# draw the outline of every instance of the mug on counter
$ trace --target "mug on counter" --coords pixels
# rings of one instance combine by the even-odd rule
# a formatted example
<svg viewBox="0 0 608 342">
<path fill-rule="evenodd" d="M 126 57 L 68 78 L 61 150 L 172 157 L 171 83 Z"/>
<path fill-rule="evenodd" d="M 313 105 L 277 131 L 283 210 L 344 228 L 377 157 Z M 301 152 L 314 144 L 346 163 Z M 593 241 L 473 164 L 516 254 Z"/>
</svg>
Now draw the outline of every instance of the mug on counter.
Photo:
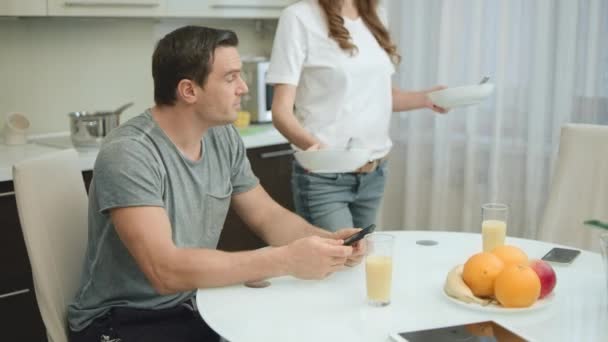
<svg viewBox="0 0 608 342">
<path fill-rule="evenodd" d="M 27 143 L 27 138 L 26 134 L 31 125 L 30 121 L 24 113 L 16 112 L 12 112 L 5 115 L 4 130 L 4 143 L 7 145 L 19 145 Z"/>
</svg>

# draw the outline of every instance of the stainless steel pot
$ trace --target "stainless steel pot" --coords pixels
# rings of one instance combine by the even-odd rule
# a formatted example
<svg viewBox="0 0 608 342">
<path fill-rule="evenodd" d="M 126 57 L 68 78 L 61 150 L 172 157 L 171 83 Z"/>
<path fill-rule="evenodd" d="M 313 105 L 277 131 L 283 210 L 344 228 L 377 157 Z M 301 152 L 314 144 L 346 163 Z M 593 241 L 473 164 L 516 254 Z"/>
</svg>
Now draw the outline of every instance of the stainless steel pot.
<svg viewBox="0 0 608 342">
<path fill-rule="evenodd" d="M 105 111 L 89 112 L 85 111 L 69 113 L 71 138 L 72 142 L 74 146 L 84 148 L 99 147 L 104 137 L 113 129 L 119 126 L 120 122 L 120 114 L 126 109 L 134 104 L 131 102 L 120 107 L 114 111 Z"/>
</svg>

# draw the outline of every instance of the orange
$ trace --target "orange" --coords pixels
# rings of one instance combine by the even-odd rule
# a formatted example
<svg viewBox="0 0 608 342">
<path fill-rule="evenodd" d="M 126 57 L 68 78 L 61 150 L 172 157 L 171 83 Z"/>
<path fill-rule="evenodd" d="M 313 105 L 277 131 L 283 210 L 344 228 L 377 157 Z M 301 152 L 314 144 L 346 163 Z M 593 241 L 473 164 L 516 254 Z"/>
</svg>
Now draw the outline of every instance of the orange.
<svg viewBox="0 0 608 342">
<path fill-rule="evenodd" d="M 470 257 L 465 263 L 462 276 L 464 281 L 476 296 L 481 297 L 491 297 L 494 293 L 494 282 L 504 267 L 502 260 L 492 253 L 485 252 L 481 252 Z"/>
<path fill-rule="evenodd" d="M 502 260 L 505 265 L 505 267 L 514 264 L 519 264 L 528 265 L 528 257 L 525 252 L 524 252 L 519 248 L 514 246 L 508 245 L 503 245 L 495 248 L 490 252 L 497 256 Z"/>
<path fill-rule="evenodd" d="M 514 308 L 530 307 L 539 298 L 541 287 L 541 282 L 535 271 L 527 265 L 510 265 L 505 268 L 498 277 L 495 282 L 495 286 L 494 290 L 496 299 L 505 307 Z"/>
</svg>

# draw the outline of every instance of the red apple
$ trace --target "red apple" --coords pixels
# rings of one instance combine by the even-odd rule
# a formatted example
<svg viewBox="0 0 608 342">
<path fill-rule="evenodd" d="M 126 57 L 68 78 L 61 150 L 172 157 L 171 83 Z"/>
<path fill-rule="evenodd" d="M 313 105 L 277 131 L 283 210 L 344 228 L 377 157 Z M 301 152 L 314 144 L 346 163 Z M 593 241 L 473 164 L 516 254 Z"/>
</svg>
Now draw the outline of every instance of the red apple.
<svg viewBox="0 0 608 342">
<path fill-rule="evenodd" d="M 535 272 L 539 278 L 541 283 L 541 290 L 539 300 L 545 297 L 552 292 L 557 282 L 557 278 L 555 273 L 551 265 L 543 260 L 535 259 L 530 261 L 529 265 Z"/>
</svg>

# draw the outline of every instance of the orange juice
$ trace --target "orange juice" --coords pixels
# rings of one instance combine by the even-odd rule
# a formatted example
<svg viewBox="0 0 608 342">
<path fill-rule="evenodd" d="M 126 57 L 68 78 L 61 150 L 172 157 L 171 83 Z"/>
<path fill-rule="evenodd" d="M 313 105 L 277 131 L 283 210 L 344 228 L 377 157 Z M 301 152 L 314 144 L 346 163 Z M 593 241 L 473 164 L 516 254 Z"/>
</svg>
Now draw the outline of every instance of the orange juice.
<svg viewBox="0 0 608 342">
<path fill-rule="evenodd" d="M 367 296 L 369 301 L 387 305 L 390 301 L 391 286 L 392 278 L 392 256 L 375 255 L 371 255 L 366 258 L 366 274 Z"/>
<path fill-rule="evenodd" d="M 494 248 L 499 246 L 504 245 L 505 241 L 506 233 L 506 222 L 499 220 L 484 220 L 482 223 L 482 229 L 483 251 L 486 252 L 491 252 Z"/>
</svg>

